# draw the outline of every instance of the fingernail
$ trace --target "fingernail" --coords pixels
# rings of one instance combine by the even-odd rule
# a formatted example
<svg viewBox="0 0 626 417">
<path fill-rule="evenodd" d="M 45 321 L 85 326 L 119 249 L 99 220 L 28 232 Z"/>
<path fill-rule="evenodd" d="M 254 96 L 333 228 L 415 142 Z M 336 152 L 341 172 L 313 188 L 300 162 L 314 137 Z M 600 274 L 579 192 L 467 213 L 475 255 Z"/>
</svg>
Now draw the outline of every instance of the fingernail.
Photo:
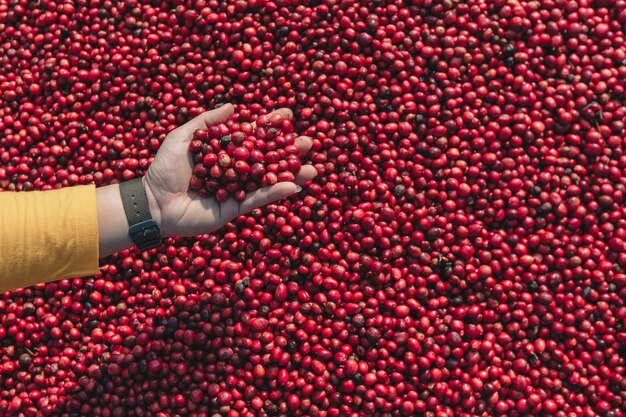
<svg viewBox="0 0 626 417">
<path fill-rule="evenodd" d="M 296 189 L 297 191 L 295 192 L 299 192 L 302 191 L 302 187 L 298 185 L 297 184 Z"/>
</svg>

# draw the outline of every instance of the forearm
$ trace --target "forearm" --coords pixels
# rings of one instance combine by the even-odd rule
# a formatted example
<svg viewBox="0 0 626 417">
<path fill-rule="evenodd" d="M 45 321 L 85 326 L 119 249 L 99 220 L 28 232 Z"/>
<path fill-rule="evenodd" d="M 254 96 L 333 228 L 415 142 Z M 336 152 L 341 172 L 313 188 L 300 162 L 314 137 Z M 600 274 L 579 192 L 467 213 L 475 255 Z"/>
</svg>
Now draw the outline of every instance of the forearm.
<svg viewBox="0 0 626 417">
<path fill-rule="evenodd" d="M 18 192 L 0 192 L 0 205 L 2 212 L 0 219 L 0 292 L 58 279 L 95 274 L 98 268 L 98 236 L 95 186 L 80 186 L 50 191 Z"/>
<path fill-rule="evenodd" d="M 0 192 L 0 204 L 3 212 L 0 218 L 0 292 L 26 287 L 40 283 L 64 278 L 85 276 L 97 273 L 99 259 L 133 246 L 128 231 L 128 223 L 117 184 L 96 188 L 92 186 L 71 187 L 52 191 L 18 192 Z M 148 194 L 151 211 L 155 213 L 157 205 L 152 196 Z"/>
<path fill-rule="evenodd" d="M 99 235 L 99 258 L 108 256 L 120 251 L 130 248 L 133 244 L 128 233 L 128 224 L 122 203 L 119 188 L 119 184 L 113 184 L 107 186 L 96 188 L 97 216 Z"/>
</svg>

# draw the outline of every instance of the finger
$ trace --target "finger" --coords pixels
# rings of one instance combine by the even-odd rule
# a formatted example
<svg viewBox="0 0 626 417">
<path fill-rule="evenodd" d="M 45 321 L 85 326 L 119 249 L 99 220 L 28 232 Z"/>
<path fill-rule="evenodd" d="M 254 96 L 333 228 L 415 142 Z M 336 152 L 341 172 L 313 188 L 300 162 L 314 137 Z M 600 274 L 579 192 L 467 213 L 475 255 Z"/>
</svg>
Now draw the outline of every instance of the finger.
<svg viewBox="0 0 626 417">
<path fill-rule="evenodd" d="M 294 143 L 296 147 L 298 150 L 298 155 L 301 157 L 305 155 L 311 148 L 313 144 L 312 140 L 313 139 L 307 136 L 301 136 L 296 138 Z"/>
<path fill-rule="evenodd" d="M 277 114 L 282 116 L 282 117 L 286 119 L 290 119 L 293 117 L 293 113 L 290 109 L 286 108 L 281 108 L 276 110 L 269 113 L 267 117 L 271 117 Z M 251 123 L 256 130 L 256 122 Z"/>
<path fill-rule="evenodd" d="M 232 104 L 226 104 L 218 108 L 203 113 L 197 116 L 185 124 L 179 127 L 167 135 L 166 142 L 178 142 L 189 143 L 195 130 L 202 129 L 224 122 L 230 118 L 234 112 L 234 108 Z"/>
<path fill-rule="evenodd" d="M 300 191 L 300 188 L 295 183 L 289 182 L 283 182 L 257 190 L 251 193 L 249 193 L 244 201 L 240 203 L 239 212 L 238 214 L 243 214 L 248 213 L 256 208 L 264 206 L 275 201 L 283 199 Z"/>
<path fill-rule="evenodd" d="M 300 170 L 296 176 L 295 181 L 296 184 L 301 185 L 313 179 L 318 174 L 316 169 L 311 165 L 304 165 L 306 166 L 302 166 Z"/>
<path fill-rule="evenodd" d="M 282 116 L 283 118 L 287 119 L 291 119 L 293 116 L 293 111 L 288 108 L 281 108 L 276 110 L 269 113 L 269 117 L 271 117 L 274 115 L 278 114 Z"/>
</svg>

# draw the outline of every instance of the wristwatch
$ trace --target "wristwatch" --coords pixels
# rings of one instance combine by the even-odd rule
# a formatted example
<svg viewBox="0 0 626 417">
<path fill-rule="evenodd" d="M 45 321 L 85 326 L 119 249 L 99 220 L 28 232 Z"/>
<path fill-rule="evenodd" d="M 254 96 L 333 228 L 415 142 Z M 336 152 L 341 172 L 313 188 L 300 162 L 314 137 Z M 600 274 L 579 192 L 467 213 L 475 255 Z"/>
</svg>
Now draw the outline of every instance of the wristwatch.
<svg viewBox="0 0 626 417">
<path fill-rule="evenodd" d="M 132 180 L 120 183 L 119 187 L 122 201 L 129 225 L 129 232 L 131 239 L 139 251 L 145 251 L 160 246 L 162 242 L 157 224 L 153 219 L 150 212 L 149 205 L 145 189 L 141 178 L 136 178 Z"/>
</svg>

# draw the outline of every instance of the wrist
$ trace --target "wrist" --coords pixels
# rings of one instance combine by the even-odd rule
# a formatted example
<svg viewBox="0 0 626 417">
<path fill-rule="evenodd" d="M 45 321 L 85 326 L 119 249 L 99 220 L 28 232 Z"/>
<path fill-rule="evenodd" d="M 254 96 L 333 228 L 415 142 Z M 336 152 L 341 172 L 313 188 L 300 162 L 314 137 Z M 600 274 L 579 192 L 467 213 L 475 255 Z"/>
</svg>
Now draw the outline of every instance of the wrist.
<svg viewBox="0 0 626 417">
<path fill-rule="evenodd" d="M 146 195 L 148 202 L 150 211 L 152 218 L 155 222 L 160 232 L 161 237 L 166 237 L 163 233 L 161 210 L 157 200 L 153 192 L 150 187 L 148 182 L 146 176 L 142 177 L 142 182 Z"/>
<path fill-rule="evenodd" d="M 160 230 L 158 225 L 154 218 L 150 208 L 150 204 L 143 178 L 136 178 L 132 180 L 120 183 L 119 188 L 122 203 L 129 227 L 128 232 L 132 241 L 140 252 L 151 249 L 161 245 L 162 241 Z"/>
</svg>

